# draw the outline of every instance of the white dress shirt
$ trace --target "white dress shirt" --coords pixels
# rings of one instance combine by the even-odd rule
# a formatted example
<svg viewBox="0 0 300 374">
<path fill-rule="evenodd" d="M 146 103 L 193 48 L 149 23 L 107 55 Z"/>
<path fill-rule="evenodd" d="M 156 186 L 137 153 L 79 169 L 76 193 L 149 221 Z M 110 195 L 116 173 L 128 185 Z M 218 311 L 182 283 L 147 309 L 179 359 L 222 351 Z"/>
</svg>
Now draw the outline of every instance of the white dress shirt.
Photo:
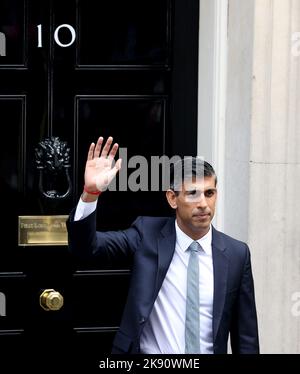
<svg viewBox="0 0 300 374">
<path fill-rule="evenodd" d="M 82 202 L 84 201 L 80 198 L 77 206 L 76 209 L 74 217 L 74 221 L 82 220 L 91 214 L 96 210 L 97 204 L 97 200 L 92 202 Z"/>
<path fill-rule="evenodd" d="M 170 265 L 149 317 L 142 332 L 140 342 L 141 352 L 148 354 L 180 354 L 184 353 L 185 347 L 185 324 L 187 269 L 190 252 L 187 249 L 194 240 L 183 232 L 175 220 L 176 238 L 176 242 L 174 254 Z M 198 241 L 202 248 L 199 252 L 199 298 L 200 304 L 199 308 L 200 320 L 200 350 L 202 354 L 213 354 L 213 348 L 212 319 L 213 309 L 213 289 L 214 285 L 213 276 L 212 249 L 212 231 L 210 226 L 209 232 Z M 97 201 L 88 203 L 84 202 L 80 198 L 74 217 L 75 221 L 85 218 L 95 210 L 97 205 Z"/>
</svg>

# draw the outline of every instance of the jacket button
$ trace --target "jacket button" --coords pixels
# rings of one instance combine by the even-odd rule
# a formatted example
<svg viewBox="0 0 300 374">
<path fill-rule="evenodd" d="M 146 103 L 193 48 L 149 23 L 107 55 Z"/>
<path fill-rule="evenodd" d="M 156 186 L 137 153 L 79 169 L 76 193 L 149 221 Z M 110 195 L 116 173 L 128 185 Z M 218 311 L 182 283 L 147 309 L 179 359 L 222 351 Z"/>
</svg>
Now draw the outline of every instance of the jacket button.
<svg viewBox="0 0 300 374">
<path fill-rule="evenodd" d="M 141 317 L 139 323 L 141 324 L 145 322 L 145 318 L 143 317 Z"/>
</svg>

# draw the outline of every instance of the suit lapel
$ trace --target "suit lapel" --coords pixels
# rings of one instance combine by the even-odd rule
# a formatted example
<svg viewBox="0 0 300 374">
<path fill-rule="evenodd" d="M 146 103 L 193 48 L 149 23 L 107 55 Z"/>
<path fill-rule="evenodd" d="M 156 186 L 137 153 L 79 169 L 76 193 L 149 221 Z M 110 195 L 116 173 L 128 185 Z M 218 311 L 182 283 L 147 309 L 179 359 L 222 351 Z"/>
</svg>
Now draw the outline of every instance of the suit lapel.
<svg viewBox="0 0 300 374">
<path fill-rule="evenodd" d="M 229 265 L 228 258 L 225 251 L 226 247 L 221 234 L 213 228 L 212 237 L 212 252 L 213 262 L 214 284 L 213 312 L 213 337 L 215 341 L 219 327 L 224 307 L 225 299 L 227 290 L 228 268 Z"/>
<path fill-rule="evenodd" d="M 165 225 L 161 231 L 160 235 L 157 240 L 158 246 L 158 264 L 156 280 L 155 296 L 155 300 L 163 281 L 165 277 L 171 261 L 175 250 L 176 239 L 175 224 L 175 218 L 170 218 Z"/>
</svg>

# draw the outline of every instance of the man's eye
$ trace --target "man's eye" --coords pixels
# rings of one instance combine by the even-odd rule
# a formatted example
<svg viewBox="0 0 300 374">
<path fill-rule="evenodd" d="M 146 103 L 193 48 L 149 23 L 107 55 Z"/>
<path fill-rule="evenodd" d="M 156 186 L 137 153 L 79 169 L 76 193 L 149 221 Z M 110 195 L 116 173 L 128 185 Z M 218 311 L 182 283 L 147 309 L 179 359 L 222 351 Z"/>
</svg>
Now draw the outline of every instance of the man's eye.
<svg viewBox="0 0 300 374">
<path fill-rule="evenodd" d="M 189 191 L 188 194 L 189 195 L 195 195 L 197 191 L 195 190 L 191 190 L 193 191 Z"/>
<path fill-rule="evenodd" d="M 215 191 L 213 190 L 208 190 L 205 192 L 205 196 L 208 197 L 212 197 L 214 195 Z"/>
</svg>

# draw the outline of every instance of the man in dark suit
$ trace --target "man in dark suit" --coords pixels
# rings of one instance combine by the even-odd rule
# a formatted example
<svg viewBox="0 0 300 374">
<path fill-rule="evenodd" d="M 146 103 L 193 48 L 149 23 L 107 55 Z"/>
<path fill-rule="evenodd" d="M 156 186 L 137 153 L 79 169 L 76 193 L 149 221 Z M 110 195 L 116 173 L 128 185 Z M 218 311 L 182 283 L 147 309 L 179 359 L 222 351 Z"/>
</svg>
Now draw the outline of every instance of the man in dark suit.
<svg viewBox="0 0 300 374">
<path fill-rule="evenodd" d="M 128 230 L 111 232 L 96 232 L 96 217 L 95 213 L 98 196 L 106 189 L 121 167 L 120 159 L 112 166 L 119 145 L 113 144 L 111 136 L 103 147 L 103 138 L 99 138 L 97 144 L 91 144 L 86 165 L 84 190 L 75 212 L 71 213 L 68 224 L 70 250 L 76 255 L 83 256 L 89 255 L 98 256 L 105 261 L 112 261 L 120 256 L 130 257 L 132 261 L 132 271 L 128 296 L 119 330 L 115 336 L 112 353 L 227 353 L 227 342 L 230 333 L 232 353 L 259 353 L 258 331 L 253 282 L 249 249 L 247 245 L 214 229 L 211 224 L 214 214 L 217 195 L 217 178 L 211 165 L 197 158 L 190 158 L 191 163 L 179 162 L 174 170 L 170 187 L 166 193 L 167 202 L 176 212 L 176 218 L 139 217 Z"/>
</svg>

